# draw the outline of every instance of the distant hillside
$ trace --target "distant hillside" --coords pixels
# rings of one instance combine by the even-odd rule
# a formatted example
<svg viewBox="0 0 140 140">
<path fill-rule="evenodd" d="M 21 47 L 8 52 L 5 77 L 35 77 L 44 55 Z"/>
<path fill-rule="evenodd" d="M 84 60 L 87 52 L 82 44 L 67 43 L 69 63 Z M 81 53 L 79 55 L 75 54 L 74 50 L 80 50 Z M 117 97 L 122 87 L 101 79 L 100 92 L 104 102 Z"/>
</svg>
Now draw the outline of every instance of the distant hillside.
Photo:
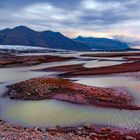
<svg viewBox="0 0 140 140">
<path fill-rule="evenodd" d="M 123 43 L 119 41 L 111 39 L 106 38 L 102 38 L 88 37 L 84 37 L 80 36 L 72 40 L 79 42 L 79 43 L 83 43 L 87 45 L 92 49 L 95 49 L 105 51 L 118 51 L 125 50 L 129 49 L 128 45 L 125 43 Z"/>
<path fill-rule="evenodd" d="M 77 42 L 73 41 L 73 40 L 66 37 L 60 33 L 58 32 L 47 31 L 39 32 L 33 30 L 27 27 L 23 26 L 19 26 L 12 29 L 5 29 L 0 31 L 0 45 L 16 45 L 31 46 L 48 47 L 46 48 L 61 49 L 71 50 L 80 51 L 86 51 L 90 50 L 90 47 L 84 44 Z"/>
<path fill-rule="evenodd" d="M 19 26 L 12 29 L 10 29 L 8 28 L 0 31 L 0 45 L 14 45 L 31 46 L 35 46 L 48 48 L 55 49 L 61 49 L 79 51 L 87 51 L 94 50 L 109 51 L 113 51 L 126 50 L 130 48 L 126 44 L 116 40 L 104 38 L 83 37 L 80 36 L 74 39 L 71 39 L 65 36 L 58 32 L 48 31 L 43 31 L 41 32 L 35 31 L 27 27 L 23 26 Z"/>
</svg>

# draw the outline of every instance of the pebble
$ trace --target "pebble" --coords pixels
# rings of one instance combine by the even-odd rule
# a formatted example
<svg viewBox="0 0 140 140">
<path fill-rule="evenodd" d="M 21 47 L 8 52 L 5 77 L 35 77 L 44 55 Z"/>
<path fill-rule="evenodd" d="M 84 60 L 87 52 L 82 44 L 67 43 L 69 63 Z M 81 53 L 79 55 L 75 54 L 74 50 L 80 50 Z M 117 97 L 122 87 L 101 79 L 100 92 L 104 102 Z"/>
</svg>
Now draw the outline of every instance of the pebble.
<svg viewBox="0 0 140 140">
<path fill-rule="evenodd" d="M 126 140 L 137 140 L 137 139 L 131 136 L 126 136 Z"/>
<path fill-rule="evenodd" d="M 111 131 L 111 128 L 103 128 L 102 131 L 97 131 L 92 130 L 92 126 L 88 125 L 85 125 L 85 128 L 80 126 L 80 127 L 71 128 L 68 129 L 73 131 L 69 131 L 61 132 L 59 129 L 65 130 L 65 128 L 58 126 L 54 128 L 47 128 L 49 129 L 36 127 L 32 128 L 28 128 L 24 129 L 24 127 L 18 126 L 13 126 L 3 121 L 0 121 L 0 128 L 1 126 L 0 133 L 0 140 L 38 140 L 104 140 L 105 137 L 108 138 L 108 134 L 107 136 L 106 133 L 101 134 L 103 133 L 100 132 L 110 132 L 111 135 L 112 133 L 112 139 L 109 140 L 111 140 L 116 138 L 116 136 L 120 138 L 120 137 L 127 140 L 139 140 L 135 138 L 136 136 L 138 139 L 139 134 L 137 133 L 133 133 L 134 137 L 131 136 L 130 137 L 130 133 L 123 135 L 124 134 L 120 135 L 120 133 L 117 129 L 118 134 L 113 132 L 115 131 Z M 18 129 L 18 134 L 17 132 Z M 49 131 L 46 131 L 47 130 Z"/>
</svg>

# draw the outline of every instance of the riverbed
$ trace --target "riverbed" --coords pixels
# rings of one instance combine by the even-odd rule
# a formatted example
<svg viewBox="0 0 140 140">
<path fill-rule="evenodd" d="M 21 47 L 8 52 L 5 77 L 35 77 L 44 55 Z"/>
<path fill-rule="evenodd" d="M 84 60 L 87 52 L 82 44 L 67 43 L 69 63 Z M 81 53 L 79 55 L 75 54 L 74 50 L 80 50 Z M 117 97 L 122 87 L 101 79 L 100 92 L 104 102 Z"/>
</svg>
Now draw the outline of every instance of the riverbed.
<svg viewBox="0 0 140 140">
<path fill-rule="evenodd" d="M 121 110 L 113 108 L 106 108 L 98 107 L 87 105 L 78 105 L 61 101 L 55 100 L 28 101 L 11 100 L 11 99 L 2 96 L 7 90 L 6 86 L 26 80 L 33 78 L 40 77 L 57 77 L 58 72 L 38 71 L 33 71 L 38 69 L 47 68 L 54 66 L 63 66 L 73 64 L 83 64 L 84 67 L 98 67 L 114 65 L 124 63 L 123 58 L 108 58 L 108 60 L 101 61 L 102 57 L 98 59 L 100 60 L 95 59 L 89 60 L 86 58 L 82 57 L 78 54 L 76 59 L 62 62 L 55 62 L 45 63 L 33 66 L 24 67 L 6 68 L 0 68 L 0 117 L 3 120 L 13 124 L 32 127 L 36 126 L 41 127 L 54 127 L 58 125 L 63 126 L 76 126 L 85 124 L 89 123 L 90 124 L 94 124 L 98 125 L 119 127 L 124 129 L 140 131 L 140 110 L 136 111 L 123 109 Z M 114 75 L 109 75 L 105 76 L 93 76 L 77 77 L 69 78 L 75 82 L 80 83 L 86 85 L 101 87 L 124 87 L 128 89 L 134 98 L 134 104 L 140 107 L 140 81 L 137 79 L 131 76 L 130 77 Z M 72 57 L 75 54 L 67 54 Z M 66 54 L 60 54 L 64 56 L 68 55 Z"/>
</svg>

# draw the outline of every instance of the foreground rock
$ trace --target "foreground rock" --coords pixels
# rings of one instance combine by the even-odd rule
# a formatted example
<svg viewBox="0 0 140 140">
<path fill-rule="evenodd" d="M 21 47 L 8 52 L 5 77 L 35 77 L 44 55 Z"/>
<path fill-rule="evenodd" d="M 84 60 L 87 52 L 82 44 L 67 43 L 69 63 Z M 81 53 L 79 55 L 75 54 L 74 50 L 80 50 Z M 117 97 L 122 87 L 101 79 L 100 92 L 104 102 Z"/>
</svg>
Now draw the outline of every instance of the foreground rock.
<svg viewBox="0 0 140 140">
<path fill-rule="evenodd" d="M 55 127 L 57 128 L 37 128 L 39 127 L 31 128 L 27 128 L 20 126 L 14 126 L 1 120 L 0 123 L 0 139 L 3 140 L 108 140 L 139 140 L 140 138 L 140 133 L 136 132 L 121 132 L 118 130 L 111 130 L 111 128 L 102 128 L 97 131 L 92 125 L 86 125 L 77 127 L 73 127 L 65 128 L 58 126 Z"/>
<path fill-rule="evenodd" d="M 71 81 L 65 79 L 55 78 L 37 78 L 29 80 L 28 80 L 9 86 L 9 90 L 7 95 L 12 99 L 27 100 L 31 100 L 50 99 L 56 99 L 73 103 L 80 104 L 87 104 L 99 106 L 104 107 L 110 107 L 122 109 L 139 110 L 140 108 L 133 105 L 133 97 L 129 96 L 129 95 L 128 91 L 123 88 L 100 88 L 82 85 L 82 84 L 75 83 Z"/>
</svg>

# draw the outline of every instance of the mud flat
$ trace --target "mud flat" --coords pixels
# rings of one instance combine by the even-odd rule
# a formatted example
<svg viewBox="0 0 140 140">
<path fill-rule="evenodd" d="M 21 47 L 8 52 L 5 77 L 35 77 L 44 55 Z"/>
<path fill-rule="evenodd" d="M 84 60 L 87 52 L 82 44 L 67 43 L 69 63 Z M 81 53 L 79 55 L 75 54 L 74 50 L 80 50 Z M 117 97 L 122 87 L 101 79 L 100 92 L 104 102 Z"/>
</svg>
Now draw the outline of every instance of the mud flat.
<svg viewBox="0 0 140 140">
<path fill-rule="evenodd" d="M 130 56 L 134 56 L 134 57 L 136 56 L 140 56 L 140 52 L 111 52 L 109 53 L 97 53 L 87 54 L 83 54 L 80 56 L 89 57 L 121 57 Z"/>
<path fill-rule="evenodd" d="M 99 75 L 116 74 L 121 73 L 136 72 L 140 71 L 140 63 L 138 60 L 137 62 L 133 62 L 125 63 L 117 65 L 101 67 L 89 68 L 84 67 L 82 64 L 76 65 L 59 66 L 47 68 L 46 69 L 42 69 L 42 71 L 46 71 L 45 70 L 49 71 L 62 72 L 60 71 L 65 72 L 59 75 L 60 76 L 65 77 L 82 76 L 86 76 Z"/>
<path fill-rule="evenodd" d="M 104 107 L 118 108 L 120 109 L 139 110 L 140 108 L 140 107 L 135 106 L 132 104 L 133 98 L 126 89 L 122 88 L 101 88 L 89 86 L 81 85 L 83 84 L 74 83 L 68 80 L 57 78 L 37 78 L 29 80 L 28 80 L 9 86 L 9 90 L 7 94 L 11 99 L 26 100 L 32 100 L 51 99 L 55 99 L 69 102 L 77 104 L 87 104 L 99 106 Z"/>
<path fill-rule="evenodd" d="M 34 55 L 30 56 L 18 56 L 9 54 L 5 54 L 1 53 L 0 56 L 0 67 L 2 68 L 13 67 L 28 66 L 36 65 L 38 64 L 52 62 L 57 62 L 61 61 L 70 60 L 74 59 L 74 57 L 62 57 L 58 56 L 42 55 L 38 56 Z"/>
</svg>

